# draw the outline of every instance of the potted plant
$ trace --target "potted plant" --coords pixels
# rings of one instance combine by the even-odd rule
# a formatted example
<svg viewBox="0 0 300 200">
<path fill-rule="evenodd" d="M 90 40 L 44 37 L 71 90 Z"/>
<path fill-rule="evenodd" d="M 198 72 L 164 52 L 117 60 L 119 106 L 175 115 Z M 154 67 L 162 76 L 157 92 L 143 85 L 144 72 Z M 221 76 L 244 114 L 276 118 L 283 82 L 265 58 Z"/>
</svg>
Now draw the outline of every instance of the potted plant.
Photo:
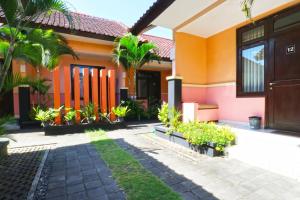
<svg viewBox="0 0 300 200">
<path fill-rule="evenodd" d="M 81 122 L 84 123 L 91 124 L 94 120 L 95 122 L 96 117 L 95 114 L 94 110 L 95 112 L 95 107 L 93 103 L 90 103 L 88 104 L 82 108 L 79 112 L 81 113 L 82 117 L 82 118 Z"/>
<path fill-rule="evenodd" d="M 128 106 L 123 106 L 119 105 L 118 107 L 114 108 L 112 108 L 112 113 L 116 115 L 118 118 L 117 122 L 118 121 L 119 122 L 123 122 L 124 120 L 124 118 L 130 110 L 129 108 L 128 110 Z"/>
<path fill-rule="evenodd" d="M 38 105 L 37 107 L 33 108 L 35 113 L 36 113 L 35 118 L 36 120 L 41 121 L 41 125 L 44 127 L 46 127 L 50 125 L 54 125 L 54 119 L 59 116 L 60 112 L 62 108 L 63 107 L 57 108 L 59 109 L 50 108 L 46 110 L 41 109 Z"/>
<path fill-rule="evenodd" d="M 167 104 L 165 102 L 159 110 L 158 118 L 162 122 L 163 126 L 155 126 L 155 133 L 159 136 L 170 141 L 189 148 L 202 154 L 205 154 L 209 156 L 216 156 L 223 155 L 226 147 L 234 143 L 235 139 L 235 136 L 229 128 L 222 126 L 218 126 L 214 123 L 200 122 L 191 122 L 185 123 L 181 122 L 181 113 L 175 109 L 169 109 Z"/>
<path fill-rule="evenodd" d="M 66 108 L 66 113 L 64 117 L 64 119 L 67 125 L 73 125 L 74 123 L 77 111 L 72 108 Z"/>
</svg>

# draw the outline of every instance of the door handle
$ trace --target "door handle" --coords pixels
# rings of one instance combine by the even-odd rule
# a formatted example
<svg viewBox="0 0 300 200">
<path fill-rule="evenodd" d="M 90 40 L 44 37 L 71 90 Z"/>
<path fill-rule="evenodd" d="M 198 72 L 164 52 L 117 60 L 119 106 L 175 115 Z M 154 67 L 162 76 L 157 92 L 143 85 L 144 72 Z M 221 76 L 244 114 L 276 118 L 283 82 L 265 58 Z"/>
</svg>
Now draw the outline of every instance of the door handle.
<svg viewBox="0 0 300 200">
<path fill-rule="evenodd" d="M 272 82 L 268 84 L 271 86 L 272 86 L 276 84 L 277 83 L 272 83 Z"/>
</svg>

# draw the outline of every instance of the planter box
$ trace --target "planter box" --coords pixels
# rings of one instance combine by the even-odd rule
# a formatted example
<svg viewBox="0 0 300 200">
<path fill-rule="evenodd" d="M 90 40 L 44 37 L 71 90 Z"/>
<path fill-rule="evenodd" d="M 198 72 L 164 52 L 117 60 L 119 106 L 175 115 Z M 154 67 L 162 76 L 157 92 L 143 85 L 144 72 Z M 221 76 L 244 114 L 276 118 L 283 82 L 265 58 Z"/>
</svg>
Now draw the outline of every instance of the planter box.
<svg viewBox="0 0 300 200">
<path fill-rule="evenodd" d="M 84 124 L 66 125 L 54 126 L 50 126 L 44 127 L 45 136 L 46 135 L 58 135 L 69 134 L 82 133 L 86 130 L 91 129 L 100 129 L 109 130 L 125 128 L 126 126 L 125 124 L 121 123 L 110 124 L 108 123 L 103 123 L 99 122 L 101 123 Z"/>
<path fill-rule="evenodd" d="M 184 147 L 192 149 L 192 150 L 211 157 L 220 156 L 224 155 L 223 152 L 216 151 L 215 149 L 215 145 L 211 143 L 207 144 L 209 145 L 202 146 L 198 146 L 190 144 L 183 136 L 181 133 L 175 132 L 171 134 L 167 134 L 168 130 L 169 129 L 163 126 L 155 126 L 155 134 L 160 137 L 180 145 Z"/>
<path fill-rule="evenodd" d="M 7 147 L 9 143 L 9 140 L 4 138 L 0 138 L 0 158 L 8 156 L 8 152 Z"/>
</svg>

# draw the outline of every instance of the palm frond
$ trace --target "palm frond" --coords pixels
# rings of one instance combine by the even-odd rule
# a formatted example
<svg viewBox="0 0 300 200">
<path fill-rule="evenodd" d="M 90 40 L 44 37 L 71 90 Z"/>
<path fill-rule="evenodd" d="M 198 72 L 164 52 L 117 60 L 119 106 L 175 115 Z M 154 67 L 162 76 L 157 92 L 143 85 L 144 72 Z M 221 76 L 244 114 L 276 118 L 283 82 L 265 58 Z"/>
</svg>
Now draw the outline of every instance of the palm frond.
<svg viewBox="0 0 300 200">
<path fill-rule="evenodd" d="M 30 79 L 27 77 L 22 77 L 21 74 L 17 73 L 13 73 L 15 74 L 11 74 L 7 76 L 6 77 L 6 78 L 4 82 L 4 84 L 3 91 L 6 92 L 13 90 L 14 88 L 22 85 L 29 85 L 30 83 Z"/>
<path fill-rule="evenodd" d="M 0 5 L 1 9 L 4 14 L 6 21 L 9 26 L 14 27 L 16 25 L 16 21 L 18 16 L 17 17 L 19 7 L 18 2 L 17 0 L 0 0 Z"/>
</svg>

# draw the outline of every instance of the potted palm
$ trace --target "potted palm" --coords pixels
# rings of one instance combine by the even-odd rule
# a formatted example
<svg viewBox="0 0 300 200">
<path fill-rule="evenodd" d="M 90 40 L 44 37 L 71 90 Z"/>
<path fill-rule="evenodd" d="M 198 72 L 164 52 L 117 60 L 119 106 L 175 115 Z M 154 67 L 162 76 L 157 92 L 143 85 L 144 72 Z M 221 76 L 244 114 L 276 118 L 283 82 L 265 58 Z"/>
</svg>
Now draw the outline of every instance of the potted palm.
<svg viewBox="0 0 300 200">
<path fill-rule="evenodd" d="M 118 117 L 117 121 L 120 122 L 124 122 L 124 118 L 130 110 L 129 108 L 128 110 L 128 106 L 123 106 L 119 105 L 118 107 L 114 108 L 112 108 L 112 113 L 113 113 Z"/>
</svg>

